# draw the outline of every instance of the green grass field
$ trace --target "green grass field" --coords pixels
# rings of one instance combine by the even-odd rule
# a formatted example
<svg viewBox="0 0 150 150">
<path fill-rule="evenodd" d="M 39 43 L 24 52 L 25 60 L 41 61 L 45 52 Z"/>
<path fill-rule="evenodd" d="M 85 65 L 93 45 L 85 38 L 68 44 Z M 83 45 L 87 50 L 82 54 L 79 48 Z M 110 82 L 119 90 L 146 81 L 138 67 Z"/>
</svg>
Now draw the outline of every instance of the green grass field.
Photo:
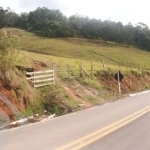
<svg viewBox="0 0 150 150">
<path fill-rule="evenodd" d="M 123 66 L 127 66 L 121 69 L 126 70 L 133 68 L 145 68 L 149 69 L 150 67 L 150 53 L 146 51 L 131 47 L 116 46 L 112 43 L 106 43 L 100 40 L 93 39 L 73 38 L 61 38 L 63 39 L 57 38 L 47 38 L 39 37 L 31 33 L 24 31 L 24 30 L 9 28 L 8 30 L 12 32 L 12 33 L 20 38 L 20 40 L 19 49 L 23 50 L 25 55 L 26 55 L 33 56 L 33 54 L 33 53 L 41 54 L 46 54 L 44 55 L 36 55 L 34 54 L 34 59 L 38 59 L 42 60 L 64 64 L 72 66 L 77 65 L 76 67 L 78 67 L 81 60 L 85 62 L 84 65 L 90 65 L 91 60 L 93 61 L 95 69 L 102 69 L 102 61 L 104 60 L 105 63 L 107 68 L 114 69 L 118 69 L 119 67 L 120 62 Z M 25 51 L 32 52 L 33 52 L 32 54 L 27 53 L 25 54 Z"/>
</svg>

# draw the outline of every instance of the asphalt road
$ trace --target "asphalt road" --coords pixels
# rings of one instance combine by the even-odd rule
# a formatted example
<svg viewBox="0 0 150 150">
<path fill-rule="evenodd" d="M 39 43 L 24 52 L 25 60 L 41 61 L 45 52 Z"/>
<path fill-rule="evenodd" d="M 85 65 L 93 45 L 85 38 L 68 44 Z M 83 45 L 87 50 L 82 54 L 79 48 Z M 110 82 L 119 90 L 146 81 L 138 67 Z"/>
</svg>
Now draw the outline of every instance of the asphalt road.
<svg viewBox="0 0 150 150">
<path fill-rule="evenodd" d="M 79 138 L 86 137 L 92 133 L 97 132 L 102 129 L 120 120 L 149 106 L 150 106 L 150 92 L 145 92 L 145 93 L 123 99 L 110 103 L 89 109 L 70 114 L 65 116 L 59 117 L 43 122 L 20 127 L 20 128 L 3 131 L 0 132 L 0 150 L 39 150 L 72 149 L 77 146 L 84 143 L 83 139 Z M 112 148 L 120 150 L 128 150 L 128 148 L 132 149 L 130 141 L 134 141 L 133 149 L 138 141 L 139 149 L 140 150 L 146 150 L 150 149 L 150 137 L 149 130 L 150 128 L 149 123 L 150 119 L 149 112 L 124 126 L 105 136 L 96 140 L 80 149 L 90 149 L 106 150 Z M 94 137 L 89 136 L 90 140 Z M 71 142 L 71 146 L 67 144 Z M 123 143 L 126 145 L 123 148 Z M 134 149 L 138 150 L 138 148 Z M 107 145 L 110 144 L 110 146 Z"/>
<path fill-rule="evenodd" d="M 150 150 L 150 113 L 147 113 L 147 114 L 143 116 L 129 124 L 110 134 L 99 140 L 98 140 L 91 144 L 81 149 L 84 150 Z"/>
</svg>

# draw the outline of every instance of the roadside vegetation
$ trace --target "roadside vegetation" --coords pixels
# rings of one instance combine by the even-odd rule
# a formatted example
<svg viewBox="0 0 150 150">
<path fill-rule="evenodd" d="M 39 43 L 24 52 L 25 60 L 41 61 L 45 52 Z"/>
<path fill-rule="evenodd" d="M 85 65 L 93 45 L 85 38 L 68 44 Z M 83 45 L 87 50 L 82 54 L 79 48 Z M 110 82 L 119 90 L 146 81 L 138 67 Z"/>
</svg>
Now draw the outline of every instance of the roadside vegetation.
<svg viewBox="0 0 150 150">
<path fill-rule="evenodd" d="M 27 116 L 37 113 L 42 114 L 44 109 L 53 114 L 60 115 L 96 105 L 102 104 L 108 101 L 114 101 L 118 96 L 118 87 L 117 82 L 114 78 L 115 74 L 119 69 L 124 76 L 124 78 L 121 84 L 122 92 L 123 96 L 130 93 L 149 89 L 150 85 L 149 83 L 150 79 L 149 77 L 150 73 L 149 71 L 150 65 L 149 63 L 150 53 L 133 47 L 127 47 L 115 45 L 113 42 L 105 42 L 100 39 L 70 38 L 49 38 L 36 36 L 35 34 L 20 29 L 12 28 L 7 28 L 1 32 L 1 37 L 5 37 L 6 42 L 10 43 L 10 47 L 5 48 L 12 54 L 6 53 L 7 59 L 3 59 L 4 50 L 1 46 L 1 56 L 5 63 L 12 64 L 5 67 L 7 72 L 6 80 L 1 78 L 1 92 L 7 95 L 14 105 Z M 20 66 L 24 68 L 28 67 L 37 70 L 55 69 L 55 74 L 56 84 L 35 89 L 26 79 L 25 70 L 18 70 L 15 66 Z M 83 68 L 88 72 L 89 76 L 82 71 L 82 76 L 79 67 L 83 62 Z M 1 74 L 5 72 L 2 71 L 3 67 L 1 67 Z M 7 86 L 3 83 L 7 81 Z M 93 71 L 91 71 L 91 63 L 92 67 Z M 10 111 L 8 115 L 12 115 Z M 5 43 L 2 43 L 3 47 Z"/>
</svg>

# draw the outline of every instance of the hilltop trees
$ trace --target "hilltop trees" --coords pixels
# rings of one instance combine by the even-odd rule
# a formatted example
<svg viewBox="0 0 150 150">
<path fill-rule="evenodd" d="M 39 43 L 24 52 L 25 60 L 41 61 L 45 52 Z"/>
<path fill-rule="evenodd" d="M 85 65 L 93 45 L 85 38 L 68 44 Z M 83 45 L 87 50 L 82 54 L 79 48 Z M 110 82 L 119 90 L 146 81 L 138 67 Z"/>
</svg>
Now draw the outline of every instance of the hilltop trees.
<svg viewBox="0 0 150 150">
<path fill-rule="evenodd" d="M 29 16 L 28 13 L 21 13 L 21 15 L 17 18 L 15 26 L 23 29 L 27 29 L 25 30 L 29 29 L 28 16 Z"/>
<path fill-rule="evenodd" d="M 16 24 L 19 17 L 19 15 L 11 11 L 10 8 L 5 9 L 5 11 L 1 6 L 0 8 L 0 28 L 7 27 L 16 27 Z"/>
<path fill-rule="evenodd" d="M 150 31 L 146 29 L 140 30 L 139 31 L 136 27 L 135 32 L 135 45 L 142 49 L 150 50 L 150 32 L 147 31 Z"/>
<path fill-rule="evenodd" d="M 109 41 L 113 42 L 117 44 L 126 45 L 132 45 L 140 48 L 145 49 L 150 51 L 150 31 L 147 25 L 141 22 L 140 22 L 135 26 L 133 26 L 130 22 L 128 25 L 124 25 L 120 22 L 114 22 L 110 20 L 105 20 L 103 21 L 95 19 L 89 19 L 88 17 L 84 17 L 77 14 L 73 15 L 68 18 L 63 15 L 59 10 L 51 10 L 45 7 L 41 8 L 40 7 L 35 10 L 28 13 L 22 13 L 19 15 L 14 12 L 12 12 L 10 8 L 4 9 L 0 6 L 0 28 L 7 27 L 16 27 L 24 29 L 35 33 L 41 36 L 58 38 L 56 37 L 76 37 L 95 38 L 99 38 L 105 41 Z"/>
<path fill-rule="evenodd" d="M 38 34 L 43 36 L 52 37 L 64 37 L 69 36 L 71 35 L 70 30 L 69 23 L 68 25 L 67 18 L 58 10 L 50 10 L 44 7 L 45 8 L 38 8 L 34 11 L 30 12 L 28 16 L 29 29 L 32 31 L 34 31 Z"/>
</svg>

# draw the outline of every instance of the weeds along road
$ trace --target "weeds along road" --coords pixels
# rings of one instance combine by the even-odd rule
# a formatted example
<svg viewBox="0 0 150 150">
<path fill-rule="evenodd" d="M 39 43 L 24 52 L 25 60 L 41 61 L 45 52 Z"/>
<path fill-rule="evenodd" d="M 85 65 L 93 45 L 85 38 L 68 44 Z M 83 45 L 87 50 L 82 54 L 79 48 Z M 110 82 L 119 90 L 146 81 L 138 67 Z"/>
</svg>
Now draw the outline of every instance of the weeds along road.
<svg viewBox="0 0 150 150">
<path fill-rule="evenodd" d="M 149 91 L 137 95 L 99 106 L 60 117 L 55 118 L 47 121 L 29 125 L 14 129 L 6 130 L 0 132 L 0 150 L 14 150 L 18 149 L 25 150 L 52 150 L 59 149 L 57 150 L 80 149 L 85 149 L 90 150 L 99 149 L 103 149 L 102 146 L 106 150 L 111 148 L 110 145 L 116 150 L 121 147 L 123 149 L 122 145 L 117 145 L 113 144 L 114 139 L 116 139 L 116 143 L 125 144 L 129 147 L 132 142 L 128 143 L 130 140 L 139 142 L 137 143 L 132 143 L 140 147 L 143 143 L 145 145 L 145 149 L 149 147 L 150 150 L 150 135 L 148 129 L 150 129 L 149 123 L 150 113 L 150 93 Z M 141 139 L 136 140 L 136 138 L 141 136 L 141 138 L 146 138 L 145 140 Z M 120 142 L 118 141 L 124 139 Z"/>
</svg>

